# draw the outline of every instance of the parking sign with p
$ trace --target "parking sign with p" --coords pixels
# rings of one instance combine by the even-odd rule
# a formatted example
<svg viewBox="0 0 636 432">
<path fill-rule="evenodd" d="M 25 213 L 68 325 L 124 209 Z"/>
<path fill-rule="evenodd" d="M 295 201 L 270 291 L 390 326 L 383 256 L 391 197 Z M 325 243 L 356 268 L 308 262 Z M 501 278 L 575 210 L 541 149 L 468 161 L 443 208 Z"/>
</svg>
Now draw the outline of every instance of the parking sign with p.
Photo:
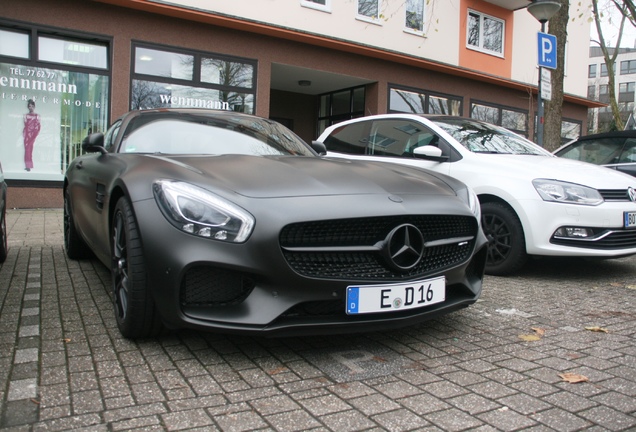
<svg viewBox="0 0 636 432">
<path fill-rule="evenodd" d="M 557 41 L 556 36 L 546 33 L 538 32 L 538 65 L 541 67 L 556 69 L 557 65 Z"/>
</svg>

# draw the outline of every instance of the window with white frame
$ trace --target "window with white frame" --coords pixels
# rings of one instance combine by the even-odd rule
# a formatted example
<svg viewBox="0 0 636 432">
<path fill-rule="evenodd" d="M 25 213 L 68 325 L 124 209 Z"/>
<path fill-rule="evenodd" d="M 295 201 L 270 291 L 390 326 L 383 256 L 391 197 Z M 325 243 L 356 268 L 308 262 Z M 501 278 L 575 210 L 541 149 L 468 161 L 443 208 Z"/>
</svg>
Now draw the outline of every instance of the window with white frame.
<svg viewBox="0 0 636 432">
<path fill-rule="evenodd" d="M 405 4 L 405 28 L 409 31 L 415 32 L 421 35 L 424 31 L 424 12 L 425 0 L 407 0 Z"/>
<path fill-rule="evenodd" d="M 302 6 L 323 11 L 331 12 L 331 0 L 300 0 L 301 7 Z"/>
<path fill-rule="evenodd" d="M 501 19 L 490 16 L 477 11 L 469 10 L 468 15 L 467 38 L 467 47 L 473 49 L 500 56 L 503 56 L 504 50 L 505 22 Z"/>
<path fill-rule="evenodd" d="M 369 19 L 367 20 L 378 21 L 380 18 L 380 0 L 357 0 L 357 14 L 358 18 Z"/>
</svg>

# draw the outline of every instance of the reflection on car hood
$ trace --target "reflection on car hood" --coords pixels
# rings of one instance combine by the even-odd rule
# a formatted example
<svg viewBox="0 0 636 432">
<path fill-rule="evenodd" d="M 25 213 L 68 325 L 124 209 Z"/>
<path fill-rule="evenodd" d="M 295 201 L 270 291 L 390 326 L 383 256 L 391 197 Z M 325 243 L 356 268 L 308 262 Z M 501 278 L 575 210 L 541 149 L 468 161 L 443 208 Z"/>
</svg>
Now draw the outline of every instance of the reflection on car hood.
<svg viewBox="0 0 636 432">
<path fill-rule="evenodd" d="M 588 186 L 599 189 L 614 189 L 632 187 L 636 186 L 636 182 L 631 176 L 603 167 L 579 161 L 555 157 L 543 156 L 509 155 L 475 155 L 477 156 L 471 163 L 477 164 L 479 161 L 480 170 L 493 169 L 513 171 L 515 177 L 526 177 L 530 179 L 541 178 L 554 179 Z"/>
<path fill-rule="evenodd" d="M 223 156 L 182 156 L 158 157 L 193 171 L 206 178 L 206 183 L 232 190 L 242 195 L 255 198 L 324 195 L 392 194 L 401 195 L 414 194 L 455 196 L 455 191 L 437 174 L 427 172 L 420 169 L 372 161 L 353 161 L 338 159 L 292 156 L 260 157 L 237 155 L 225 155 Z M 451 182 L 455 180 L 446 179 Z"/>
</svg>

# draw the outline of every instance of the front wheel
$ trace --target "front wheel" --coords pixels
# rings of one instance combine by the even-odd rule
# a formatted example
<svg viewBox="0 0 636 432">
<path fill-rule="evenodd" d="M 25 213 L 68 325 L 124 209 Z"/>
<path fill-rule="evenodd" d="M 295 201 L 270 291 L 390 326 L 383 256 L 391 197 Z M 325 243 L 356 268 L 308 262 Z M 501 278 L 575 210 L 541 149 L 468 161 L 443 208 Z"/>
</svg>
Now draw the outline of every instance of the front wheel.
<svg viewBox="0 0 636 432">
<path fill-rule="evenodd" d="M 486 269 L 486 273 L 492 275 L 507 275 L 515 272 L 521 269 L 527 260 L 526 248 L 524 234 L 522 225 L 514 211 L 506 205 L 494 202 L 481 203 L 482 221 L 482 225 L 484 233 L 488 240 L 488 249 Z"/>
<path fill-rule="evenodd" d="M 120 198 L 115 207 L 111 230 L 111 268 L 115 315 L 118 327 L 123 336 L 131 339 L 155 336 L 161 331 L 161 323 L 148 288 L 146 271 L 141 240 L 137 224 L 133 214 L 132 207 L 127 198 Z"/>
</svg>

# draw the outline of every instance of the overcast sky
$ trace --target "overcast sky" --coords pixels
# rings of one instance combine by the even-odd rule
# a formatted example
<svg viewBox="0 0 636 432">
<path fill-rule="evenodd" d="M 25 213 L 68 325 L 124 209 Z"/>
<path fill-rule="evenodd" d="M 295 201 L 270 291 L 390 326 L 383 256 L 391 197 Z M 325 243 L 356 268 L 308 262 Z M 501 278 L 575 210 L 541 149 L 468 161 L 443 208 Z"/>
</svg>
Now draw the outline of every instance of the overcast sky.
<svg viewBox="0 0 636 432">
<path fill-rule="evenodd" d="M 610 1 L 606 0 L 599 0 L 599 10 L 604 11 L 603 16 L 603 34 L 608 46 L 615 46 L 618 35 L 621 15 L 613 7 L 609 9 L 607 5 Z M 633 27 L 629 21 L 626 21 L 624 28 L 623 35 L 621 39 L 620 46 L 623 47 L 636 48 L 636 28 Z M 593 42 L 598 40 L 595 23 L 591 23 L 591 46 L 597 46 L 599 45 Z M 608 13 L 609 11 L 613 13 Z"/>
</svg>

